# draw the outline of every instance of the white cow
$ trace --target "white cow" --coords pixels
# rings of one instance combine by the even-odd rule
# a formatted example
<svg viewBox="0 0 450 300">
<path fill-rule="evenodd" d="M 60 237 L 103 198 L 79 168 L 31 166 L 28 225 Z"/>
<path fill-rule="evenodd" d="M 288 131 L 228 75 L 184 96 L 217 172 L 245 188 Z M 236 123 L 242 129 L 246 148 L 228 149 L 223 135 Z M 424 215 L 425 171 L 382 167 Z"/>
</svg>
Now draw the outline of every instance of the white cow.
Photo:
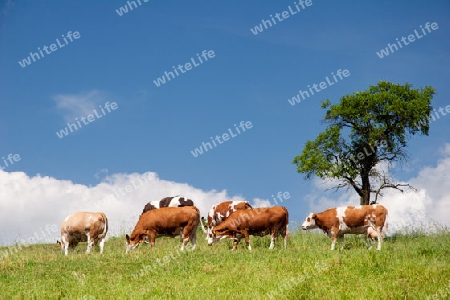
<svg viewBox="0 0 450 300">
<path fill-rule="evenodd" d="M 90 253 L 93 245 L 99 243 L 101 254 L 103 251 L 105 239 L 108 228 L 108 221 L 106 215 L 102 212 L 77 212 L 70 215 L 62 222 L 61 229 L 61 237 L 62 241 L 57 241 L 57 242 L 65 252 L 67 256 L 69 247 L 73 249 L 80 242 L 87 242 L 88 244 L 86 254 Z"/>
</svg>

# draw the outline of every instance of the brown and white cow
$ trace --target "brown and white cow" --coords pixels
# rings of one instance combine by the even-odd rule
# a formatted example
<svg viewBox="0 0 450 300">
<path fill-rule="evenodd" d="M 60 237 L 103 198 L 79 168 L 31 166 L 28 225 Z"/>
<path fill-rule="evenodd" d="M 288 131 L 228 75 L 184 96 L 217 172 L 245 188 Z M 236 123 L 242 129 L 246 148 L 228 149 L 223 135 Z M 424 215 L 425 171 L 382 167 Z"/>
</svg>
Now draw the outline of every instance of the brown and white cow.
<svg viewBox="0 0 450 300">
<path fill-rule="evenodd" d="M 148 211 L 141 215 L 133 231 L 130 236 L 126 235 L 126 254 L 138 246 L 148 238 L 153 249 L 156 237 L 165 236 L 174 237 L 181 234 L 182 245 L 181 248 L 182 252 L 189 241 L 192 243 L 192 250 L 194 250 L 196 245 L 196 229 L 200 221 L 200 213 L 197 207 L 193 206 L 188 206 L 184 207 L 165 207 L 158 209 Z"/>
<path fill-rule="evenodd" d="M 212 230 L 213 227 L 219 225 L 223 221 L 228 218 L 231 214 L 238 210 L 245 210 L 252 209 L 252 207 L 248 201 L 226 201 L 215 205 L 213 205 L 208 214 L 207 221 L 207 225 L 206 238 L 210 246 L 215 242 Z"/>
<path fill-rule="evenodd" d="M 101 254 L 103 251 L 105 239 L 108 229 L 108 220 L 106 216 L 103 212 L 77 212 L 66 217 L 61 226 L 61 236 L 62 240 L 57 242 L 65 252 L 65 255 L 68 255 L 69 246 L 72 250 L 80 242 L 88 242 L 86 253 L 90 253 L 93 245 L 99 243 Z"/>
<path fill-rule="evenodd" d="M 151 201 L 146 204 L 144 208 L 142 213 L 144 213 L 148 211 L 149 210 L 158 209 L 164 207 L 179 207 L 190 206 L 194 206 L 194 202 L 190 199 L 185 198 L 185 197 L 178 196 L 174 196 L 172 197 L 166 197 L 160 200 L 156 201 Z"/>
<path fill-rule="evenodd" d="M 334 250 L 337 236 L 343 247 L 344 234 L 366 234 L 369 238 L 374 236 L 373 229 L 376 233 L 376 236 L 378 240 L 377 250 L 381 250 L 382 236 L 382 232 L 388 213 L 387 209 L 383 206 L 378 204 L 373 205 L 369 205 L 351 206 L 332 208 L 319 213 L 310 213 L 302 225 L 303 230 L 318 228 L 322 229 L 330 237 L 332 242 L 331 246 L 331 250 Z"/>
<path fill-rule="evenodd" d="M 157 201 L 151 201 L 146 204 L 141 215 L 149 210 L 157 209 L 165 207 L 175 207 L 194 206 L 194 202 L 190 199 L 176 195 L 178 196 L 166 197 Z M 206 233 L 206 231 L 203 226 L 203 222 L 201 225 L 202 231 Z M 146 237 L 145 242 L 145 243 L 149 243 L 148 239 Z M 180 239 L 181 237 L 181 230 L 180 232 Z"/>
<path fill-rule="evenodd" d="M 235 250 L 241 238 L 244 237 L 249 250 L 251 250 L 249 235 L 264 236 L 271 233 L 271 241 L 269 249 L 273 249 L 275 241 L 280 234 L 284 239 L 284 246 L 286 249 L 286 241 L 290 234 L 288 228 L 289 218 L 287 208 L 280 206 L 271 206 L 273 207 L 260 208 L 256 208 L 249 210 L 239 210 L 230 215 L 229 217 L 217 226 L 213 227 L 212 232 L 216 238 L 224 237 L 223 236 L 234 239 L 233 250 Z"/>
</svg>

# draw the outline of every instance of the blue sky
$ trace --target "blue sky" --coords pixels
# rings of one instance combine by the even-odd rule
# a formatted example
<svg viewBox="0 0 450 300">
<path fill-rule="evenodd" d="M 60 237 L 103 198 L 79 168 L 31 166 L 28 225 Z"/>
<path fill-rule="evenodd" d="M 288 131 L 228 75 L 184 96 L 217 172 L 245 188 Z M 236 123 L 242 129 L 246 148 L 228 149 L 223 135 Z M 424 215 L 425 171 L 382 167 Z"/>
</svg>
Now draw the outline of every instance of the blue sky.
<svg viewBox="0 0 450 300">
<path fill-rule="evenodd" d="M 355 199 L 353 193 L 345 195 L 326 192 L 324 185 L 315 180 L 305 181 L 291 162 L 309 139 L 313 139 L 325 128 L 319 123 L 325 112 L 318 104 L 328 98 L 333 104 L 346 94 L 364 90 L 382 80 L 411 84 L 417 89 L 431 84 L 437 91 L 432 103 L 434 108 L 450 106 L 450 87 L 448 83 L 450 68 L 449 48 L 450 4 L 446 1 L 422 1 L 332 2 L 314 1 L 294 15 L 255 35 L 250 30 L 276 14 L 294 8 L 294 1 L 189 1 L 145 1 L 121 16 L 115 11 L 127 5 L 127 1 L 92 2 L 88 1 L 0 1 L 0 148 L 0 157 L 19 154 L 21 160 L 7 166 L 1 159 L 0 180 L 5 231 L 0 233 L 5 241 L 18 232 L 7 216 L 24 211 L 30 205 L 44 211 L 47 220 L 30 213 L 33 226 L 23 227 L 19 234 L 26 237 L 37 227 L 61 222 L 73 209 L 89 209 L 89 201 L 80 206 L 75 198 L 67 198 L 67 189 L 95 190 L 97 199 L 132 174 L 156 173 L 159 183 L 144 191 L 128 195 L 126 204 L 117 204 L 123 214 L 138 214 L 147 201 L 179 192 L 197 200 L 203 213 L 217 201 L 239 197 L 258 204 L 279 192 L 289 192 L 291 197 L 283 203 L 289 210 L 291 221 L 300 222 L 310 210 Z M 434 181 L 422 187 L 424 170 L 435 170 L 435 174 L 448 188 L 450 179 L 440 167 L 450 159 L 449 142 L 450 117 L 442 116 L 439 120 L 432 122 L 429 137 L 412 137 L 408 151 L 411 161 L 392 170 L 398 180 L 417 181 L 428 200 L 447 205 L 450 200 L 443 195 L 430 196 Z M 307 86 L 324 81 L 339 69 L 349 71 L 350 75 L 292 107 L 288 101 Z M 241 121 L 253 123 L 251 128 L 195 158 L 191 152 L 212 137 L 225 133 Z M 376 53 L 402 37 L 412 34 L 427 22 L 439 24 L 437 29 L 381 59 Z M 214 57 L 157 87 L 153 82 L 179 64 L 185 65 L 204 51 L 214 51 Z M 106 104 L 116 102 L 116 108 L 62 138 L 55 134 L 77 119 L 87 116 Z M 18 63 L 40 48 L 56 43 L 57 38 L 64 46 L 23 67 Z M 65 44 L 61 38 L 70 32 L 79 32 L 79 38 Z"/>
</svg>

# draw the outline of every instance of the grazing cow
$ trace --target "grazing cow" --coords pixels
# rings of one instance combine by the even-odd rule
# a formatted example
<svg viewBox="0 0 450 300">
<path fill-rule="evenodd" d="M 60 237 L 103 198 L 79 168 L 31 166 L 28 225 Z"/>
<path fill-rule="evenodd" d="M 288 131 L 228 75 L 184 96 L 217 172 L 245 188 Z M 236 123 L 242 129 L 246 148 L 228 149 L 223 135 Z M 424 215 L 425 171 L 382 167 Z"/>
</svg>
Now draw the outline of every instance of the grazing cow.
<svg viewBox="0 0 450 300">
<path fill-rule="evenodd" d="M 105 239 L 108 229 L 108 220 L 106 216 L 103 212 L 77 212 L 70 215 L 62 222 L 61 229 L 61 242 L 57 240 L 57 242 L 65 252 L 67 256 L 69 247 L 73 249 L 80 242 L 87 242 L 88 244 L 86 253 L 90 253 L 93 245 L 99 243 L 101 254 L 103 251 Z"/>
<path fill-rule="evenodd" d="M 143 212 L 141 215 L 149 210 L 157 209 L 165 207 L 179 207 L 190 206 L 194 206 L 194 205 L 193 201 L 184 197 L 179 196 L 175 196 L 173 197 L 166 197 L 158 201 L 151 201 L 144 206 Z M 203 227 L 203 223 L 201 223 L 201 227 L 204 232 L 206 232 L 206 231 Z M 148 239 L 146 238 L 144 243 L 148 243 Z M 181 230 L 180 232 L 180 239 L 181 237 Z"/>
<path fill-rule="evenodd" d="M 337 236 L 342 244 L 344 239 L 344 234 L 365 234 L 369 237 L 373 237 L 373 230 L 375 231 L 378 241 L 377 250 L 381 250 L 382 236 L 382 230 L 386 220 L 388 213 L 387 209 L 383 206 L 378 204 L 367 205 L 340 207 L 329 209 L 320 213 L 310 213 L 302 225 L 303 230 L 318 228 L 322 229 L 330 237 L 332 242 L 331 246 L 331 250 L 334 250 L 336 241 Z"/>
<path fill-rule="evenodd" d="M 177 196 L 173 197 L 166 197 L 158 201 L 151 201 L 145 205 L 142 214 L 148 211 L 149 210 L 158 209 L 164 207 L 179 207 L 190 206 L 194 206 L 194 204 L 192 200 L 180 196 Z"/>
<path fill-rule="evenodd" d="M 196 245 L 196 229 L 200 221 L 200 213 L 197 207 L 193 206 L 188 206 L 184 207 L 165 207 L 158 209 L 147 211 L 141 215 L 133 231 L 130 236 L 126 235 L 126 254 L 140 245 L 139 244 L 149 238 L 152 249 L 155 243 L 155 237 L 164 236 L 174 237 L 181 234 L 182 245 L 181 250 L 183 251 L 186 244 L 191 240 L 192 246 L 192 250 L 194 250 Z"/>
<path fill-rule="evenodd" d="M 214 236 L 212 232 L 212 227 L 219 225 L 223 221 L 229 217 L 232 213 L 238 210 L 245 210 L 252 209 L 252 207 L 248 201 L 226 201 L 215 205 L 213 205 L 208 214 L 207 221 L 207 225 L 206 238 L 208 242 L 208 245 L 212 246 L 215 241 Z"/>
<path fill-rule="evenodd" d="M 273 249 L 275 241 L 280 234 L 284 239 L 284 246 L 286 249 L 286 241 L 290 234 L 288 228 L 288 212 L 286 208 L 281 206 L 272 206 L 274 207 L 256 208 L 249 210 L 240 210 L 236 211 L 225 220 L 217 226 L 213 227 L 212 232 L 216 238 L 225 237 L 234 239 L 233 246 L 233 250 L 235 250 L 241 238 L 244 237 L 248 248 L 250 251 L 252 249 L 250 244 L 249 235 L 264 236 L 271 233 L 271 241 L 269 249 Z"/>
</svg>

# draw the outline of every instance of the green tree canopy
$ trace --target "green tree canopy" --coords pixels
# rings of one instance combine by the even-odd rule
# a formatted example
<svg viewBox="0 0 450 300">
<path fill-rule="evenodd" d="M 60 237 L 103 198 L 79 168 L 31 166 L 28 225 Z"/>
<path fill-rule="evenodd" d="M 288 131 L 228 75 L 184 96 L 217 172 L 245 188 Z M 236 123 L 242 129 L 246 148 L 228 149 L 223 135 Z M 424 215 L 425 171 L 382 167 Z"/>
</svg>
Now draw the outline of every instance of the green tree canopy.
<svg viewBox="0 0 450 300">
<path fill-rule="evenodd" d="M 315 140 L 307 141 L 302 153 L 294 158 L 293 163 L 297 165 L 297 172 L 304 173 L 306 180 L 316 176 L 322 179 L 331 178 L 339 181 L 335 188 L 351 187 L 357 192 L 361 199 L 360 204 L 370 204 L 371 194 L 379 195 L 383 188 L 395 188 L 403 191 L 400 187 L 405 185 L 392 183 L 388 176 L 379 173 L 375 167 L 381 162 L 387 162 L 389 167 L 395 161 L 408 159 L 405 149 L 409 138 L 414 134 L 428 135 L 430 114 L 432 110 L 430 103 L 435 92 L 433 88 L 429 86 L 421 89 L 413 89 L 411 85 L 407 83 L 403 85 L 380 81 L 376 86 L 370 86 L 368 90 L 343 96 L 338 104 L 332 105 L 328 99 L 321 103 L 321 107 L 327 110 L 322 122 L 328 125 L 326 129 L 318 135 Z"/>
</svg>

